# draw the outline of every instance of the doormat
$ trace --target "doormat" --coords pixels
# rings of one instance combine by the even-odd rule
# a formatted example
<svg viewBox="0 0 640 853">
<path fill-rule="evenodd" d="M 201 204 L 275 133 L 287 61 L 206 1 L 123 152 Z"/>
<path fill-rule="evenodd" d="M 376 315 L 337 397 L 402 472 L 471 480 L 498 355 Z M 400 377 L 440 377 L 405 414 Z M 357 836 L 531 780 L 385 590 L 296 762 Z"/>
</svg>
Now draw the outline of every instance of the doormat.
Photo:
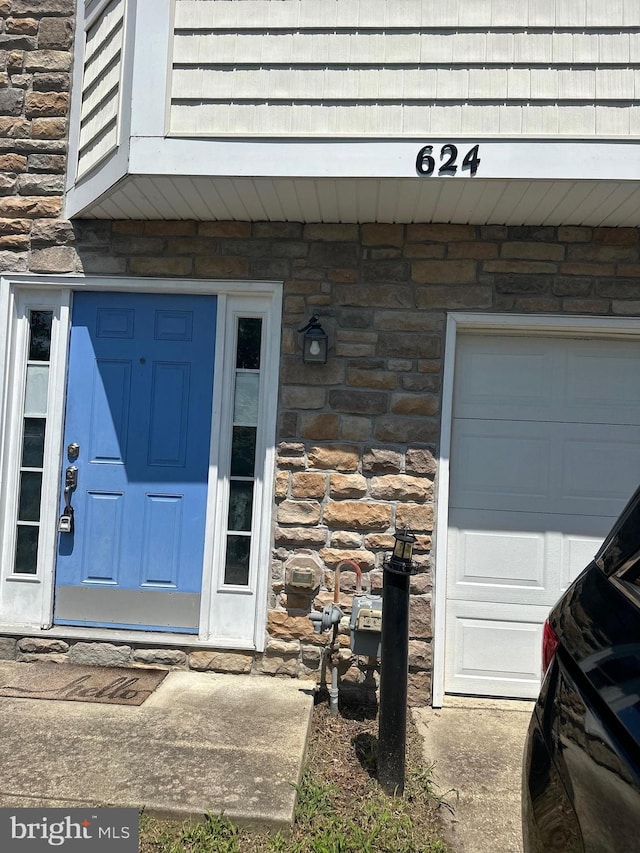
<svg viewBox="0 0 640 853">
<path fill-rule="evenodd" d="M 167 670 L 137 669 L 118 667 L 83 666 L 67 664 L 34 663 L 30 664 L 19 664 L 11 668 L 11 672 L 0 672 L 0 697 L 23 698 L 88 702 L 140 706 L 167 676 Z"/>
</svg>

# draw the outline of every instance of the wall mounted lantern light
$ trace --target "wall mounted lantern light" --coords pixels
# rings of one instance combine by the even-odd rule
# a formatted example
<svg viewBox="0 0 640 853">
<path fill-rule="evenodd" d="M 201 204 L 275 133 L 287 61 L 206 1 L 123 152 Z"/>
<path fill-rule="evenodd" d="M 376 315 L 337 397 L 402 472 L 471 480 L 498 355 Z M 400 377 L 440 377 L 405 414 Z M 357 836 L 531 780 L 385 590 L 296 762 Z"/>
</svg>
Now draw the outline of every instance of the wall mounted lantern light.
<svg viewBox="0 0 640 853">
<path fill-rule="evenodd" d="M 313 315 L 306 326 L 299 330 L 300 333 L 304 333 L 303 340 L 303 362 L 308 363 L 326 363 L 328 351 L 328 337 L 319 322 L 319 318 L 315 315 Z"/>
</svg>

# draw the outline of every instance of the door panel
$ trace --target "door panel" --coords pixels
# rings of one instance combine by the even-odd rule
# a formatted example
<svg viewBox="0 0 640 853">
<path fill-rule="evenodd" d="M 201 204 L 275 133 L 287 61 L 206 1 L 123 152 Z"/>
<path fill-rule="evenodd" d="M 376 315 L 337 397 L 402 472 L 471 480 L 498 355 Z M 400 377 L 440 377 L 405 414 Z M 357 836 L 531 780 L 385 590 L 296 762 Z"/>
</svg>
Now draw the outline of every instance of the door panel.
<svg viewBox="0 0 640 853">
<path fill-rule="evenodd" d="M 79 293 L 74 299 L 68 376 L 65 448 L 72 442 L 79 443 L 78 486 L 73 495 L 74 533 L 60 535 L 56 579 L 55 622 L 63 624 L 84 624 L 193 632 L 197 631 L 201 585 L 210 444 L 215 338 L 216 298 L 212 296 L 104 293 Z"/>
</svg>

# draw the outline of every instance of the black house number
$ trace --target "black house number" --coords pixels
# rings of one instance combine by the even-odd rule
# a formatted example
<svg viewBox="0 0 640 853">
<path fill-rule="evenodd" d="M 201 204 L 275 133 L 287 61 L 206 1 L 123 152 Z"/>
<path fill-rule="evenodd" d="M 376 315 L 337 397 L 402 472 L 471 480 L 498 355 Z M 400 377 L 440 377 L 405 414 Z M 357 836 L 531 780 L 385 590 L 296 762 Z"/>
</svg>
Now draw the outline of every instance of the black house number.
<svg viewBox="0 0 640 853">
<path fill-rule="evenodd" d="M 457 146 L 452 143 L 446 143 L 440 149 L 440 165 L 437 172 L 438 175 L 455 175 L 458 170 L 457 160 L 459 152 Z M 433 154 L 433 145 L 425 145 L 418 153 L 416 160 L 416 170 L 419 175 L 426 176 L 432 176 L 436 169 L 436 160 Z M 481 161 L 479 155 L 479 144 L 475 144 L 465 155 L 462 161 L 461 169 L 469 171 L 470 176 L 475 176 Z"/>
</svg>

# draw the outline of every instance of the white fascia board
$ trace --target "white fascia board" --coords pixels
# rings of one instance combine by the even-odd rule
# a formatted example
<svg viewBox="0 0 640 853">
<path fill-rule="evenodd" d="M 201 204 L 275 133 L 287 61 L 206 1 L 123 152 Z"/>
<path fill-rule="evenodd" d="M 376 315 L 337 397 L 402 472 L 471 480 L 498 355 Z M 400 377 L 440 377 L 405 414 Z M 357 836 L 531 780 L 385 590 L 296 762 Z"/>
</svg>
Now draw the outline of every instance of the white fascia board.
<svg viewBox="0 0 640 853">
<path fill-rule="evenodd" d="M 174 0 L 136 0 L 135 14 L 136 20 L 133 32 L 139 38 L 132 38 L 134 55 L 133 62 L 133 76 L 131 92 L 131 134 L 135 136 L 142 135 L 164 137 L 168 108 L 171 53 L 173 37 Z"/>
<path fill-rule="evenodd" d="M 131 138 L 130 175 L 255 177 L 354 178 L 415 178 L 430 180 L 416 173 L 416 159 L 423 146 L 431 144 L 436 162 L 434 177 L 438 177 L 438 167 L 448 158 L 439 156 L 443 146 L 453 143 L 458 148 L 457 173 L 448 180 L 472 180 L 468 171 L 461 169 L 463 158 L 474 145 L 479 145 L 480 162 L 476 176 L 483 179 L 565 180 L 640 180 L 640 147 L 635 140 L 606 141 L 541 139 L 529 140 L 464 138 L 400 140 L 379 140 L 225 139 L 195 139 L 139 136 Z"/>
</svg>

